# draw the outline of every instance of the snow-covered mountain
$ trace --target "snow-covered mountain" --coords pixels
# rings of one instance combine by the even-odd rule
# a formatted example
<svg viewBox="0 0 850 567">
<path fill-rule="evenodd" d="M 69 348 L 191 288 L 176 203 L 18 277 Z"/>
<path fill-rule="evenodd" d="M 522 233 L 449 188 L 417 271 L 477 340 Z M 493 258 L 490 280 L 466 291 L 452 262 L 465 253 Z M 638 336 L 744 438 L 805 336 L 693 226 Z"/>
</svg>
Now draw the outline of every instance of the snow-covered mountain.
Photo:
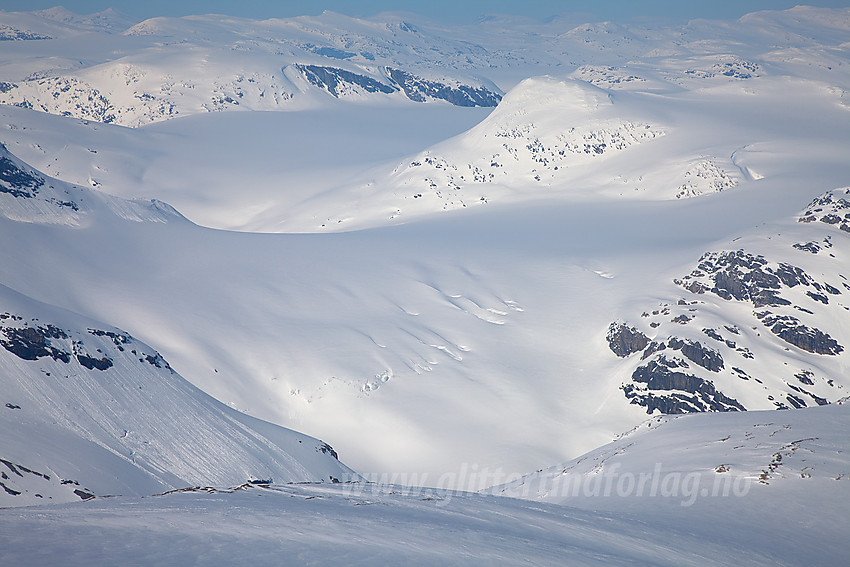
<svg viewBox="0 0 850 567">
<path fill-rule="evenodd" d="M 828 404 L 847 395 L 843 354 L 850 338 L 847 312 L 850 307 L 844 298 L 850 289 L 846 272 L 850 227 L 850 189 L 838 189 L 816 198 L 800 215 L 776 227 L 777 232 L 763 230 L 734 239 L 733 247 L 704 253 L 690 273 L 672 281 L 682 292 L 666 301 L 647 305 L 641 313 L 610 325 L 608 340 L 612 352 L 628 360 L 618 372 L 631 372 L 621 389 L 633 403 L 664 413 L 802 407 Z"/>
<path fill-rule="evenodd" d="M 126 563 L 144 548 L 151 562 L 279 564 L 282 552 L 310 562 L 562 564 L 839 564 L 846 532 L 847 419 L 850 289 L 850 111 L 850 10 L 799 7 L 720 22 L 694 21 L 684 26 L 490 18 L 469 26 L 448 26 L 410 15 L 356 19 L 337 14 L 261 21 L 213 15 L 131 21 L 113 10 L 83 17 L 61 9 L 0 15 L 0 325 L 0 509 L 0 562 Z"/>
<path fill-rule="evenodd" d="M 241 411 L 330 440 L 361 471 L 420 471 L 434 479 L 465 462 L 525 472 L 587 451 L 643 419 L 649 406 L 671 411 L 811 405 L 843 396 L 846 352 L 812 353 L 782 338 L 790 318 L 846 348 L 841 256 L 847 240 L 839 224 L 799 223 L 790 218 L 815 197 L 847 184 L 847 111 L 842 102 L 845 66 L 817 67 L 821 52 L 840 59 L 844 10 L 798 9 L 716 25 L 694 22 L 677 31 L 599 24 L 565 28 L 561 20 L 534 29 L 495 19 L 464 29 L 464 41 L 447 39 L 448 28 L 390 17 L 357 21 L 338 15 L 260 22 L 213 16 L 150 20 L 119 34 L 102 32 L 100 40 L 123 49 L 120 61 L 67 33 L 65 57 L 78 61 L 63 71 L 46 73 L 34 82 L 92 74 L 117 109 L 168 75 L 192 99 L 168 98 L 187 112 L 159 123 L 140 105 L 132 111 L 148 125 L 133 129 L 86 119 L 69 105 L 65 117 L 8 105 L 1 107 L 6 160 L 22 179 L 2 195 L 4 208 L 4 284 L 42 302 L 118 326 L 156 348 L 192 384 Z M 742 249 L 746 258 L 763 255 L 791 306 L 755 306 L 748 296 L 727 300 L 711 291 L 722 255 Z M 431 82 L 434 70 L 505 96 L 494 109 L 414 102 L 398 69 Z M 267 103 L 275 90 L 252 72 L 267 72 L 292 99 L 291 112 L 204 112 L 219 77 L 242 75 L 243 96 L 221 89 L 243 109 L 283 109 Z M 5 81 L 17 84 L 44 65 L 54 40 L 16 41 L 3 64 Z M 647 338 L 641 351 L 620 359 L 605 340 L 614 321 Z M 708 250 L 717 269 L 703 277 L 707 293 L 698 294 L 688 277 Z M 778 274 L 784 264 L 801 269 L 808 284 L 788 288 Z M 817 254 L 793 248 L 828 237 L 834 248 Z M 9 22 L 36 22 L 49 23 L 42 15 L 8 14 Z M 813 69 L 777 55 L 785 49 L 813 63 Z M 143 59 L 162 67 L 155 74 L 133 70 Z M 575 431 L 554 442 L 540 431 Z M 70 93 L 46 87 L 53 102 Z M 334 234 L 245 234 L 290 231 Z M 686 326 L 671 319 L 697 316 Z M 789 103 L 806 114 L 788 114 Z"/>
<path fill-rule="evenodd" d="M 329 13 L 317 18 L 257 21 L 215 16 L 150 19 L 113 34 L 120 19 L 107 12 L 84 18 L 53 10 L 28 14 L 4 14 L 6 35 L 11 39 L 38 41 L 53 39 L 56 34 L 37 33 L 31 30 L 51 30 L 60 24 L 86 39 L 45 62 L 41 57 L 27 57 L 23 48 L 2 63 L 6 75 L 0 86 L 0 102 L 54 114 L 128 126 L 135 126 L 198 113 L 231 110 L 294 110 L 320 104 L 326 96 L 361 101 L 441 101 L 460 106 L 496 106 L 502 93 L 492 82 L 476 77 L 466 44 L 443 34 L 421 34 L 413 25 L 400 20 L 377 22 L 357 20 Z M 479 47 L 478 66 L 484 63 L 487 51 Z M 98 45 L 114 44 L 111 57 Z M 463 64 L 446 65 L 450 59 L 459 59 Z"/>
</svg>

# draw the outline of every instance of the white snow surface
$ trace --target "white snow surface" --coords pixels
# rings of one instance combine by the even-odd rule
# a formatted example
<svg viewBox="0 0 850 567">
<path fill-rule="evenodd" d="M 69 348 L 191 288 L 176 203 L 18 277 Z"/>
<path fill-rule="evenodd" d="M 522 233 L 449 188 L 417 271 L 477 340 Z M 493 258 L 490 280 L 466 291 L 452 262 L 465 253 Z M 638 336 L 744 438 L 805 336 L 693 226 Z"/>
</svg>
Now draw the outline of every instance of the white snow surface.
<svg viewBox="0 0 850 567">
<path fill-rule="evenodd" d="M 651 419 L 617 441 L 564 466 L 567 473 L 586 482 L 575 497 L 557 498 L 543 487 L 562 474 L 561 467 L 531 475 L 500 491 L 523 498 L 380 484 L 292 485 L 246 485 L 230 489 L 198 488 L 142 498 L 100 498 L 77 504 L 0 510 L 0 559 L 10 563 L 81 565 L 102 564 L 193 565 L 250 564 L 348 565 L 357 564 L 456 565 L 483 564 L 516 565 L 841 565 L 845 558 L 848 517 L 841 504 L 847 500 L 849 464 L 846 448 L 848 405 L 779 412 L 720 413 Z M 640 494 L 619 479 L 654 475 Z"/>
<path fill-rule="evenodd" d="M 10 564 L 232 564 L 839 565 L 846 560 L 850 362 L 850 111 L 850 10 L 803 7 L 680 26 L 491 18 L 462 28 L 394 14 L 359 20 L 337 14 L 261 21 L 211 15 L 132 21 L 112 10 L 82 17 L 60 8 L 30 13 L 0 12 L 0 488 L 0 560 Z M 679 416 L 658 413 L 706 409 L 749 410 Z"/>
<path fill-rule="evenodd" d="M 363 21 L 336 14 L 260 22 L 217 16 L 154 19 L 134 24 L 113 13 L 87 18 L 63 13 L 0 13 L 0 137 L 4 172 L 16 170 L 36 189 L 23 191 L 11 175 L 0 180 L 0 310 L 66 329 L 70 338 L 50 338 L 71 351 L 76 339 L 115 363 L 104 371 L 43 357 L 31 362 L 1 349 L 5 392 L 0 417 L 6 425 L 0 455 L 26 476 L 5 472 L 31 503 L 81 498 L 67 479 L 96 494 L 145 495 L 191 484 L 234 486 L 249 480 L 324 481 L 350 470 L 321 451 L 321 442 L 279 428 L 297 429 L 330 442 L 349 466 L 371 479 L 389 475 L 400 483 L 473 490 L 575 458 L 644 421 L 648 411 L 627 393 L 688 398 L 692 392 L 633 381 L 637 368 L 662 358 L 751 411 L 835 402 L 848 394 L 849 210 L 840 206 L 850 183 L 848 9 L 797 9 L 753 14 L 734 22 L 694 22 L 678 29 L 593 22 L 576 26 L 558 18 L 542 26 L 496 19 L 459 29 L 391 14 Z M 171 494 L 159 500 L 97 500 L 86 508 L 49 508 L 56 520 L 3 512 L 2 521 L 34 522 L 24 537 L 48 537 L 63 524 L 116 515 L 139 529 L 114 556 L 189 532 L 204 501 L 240 541 L 255 541 L 230 511 L 256 496 L 258 517 L 313 551 L 319 530 L 297 527 L 311 512 L 279 517 L 280 502 L 330 501 L 331 511 L 310 520 L 326 528 L 332 513 L 357 527 L 361 508 L 340 488 L 254 489 L 229 494 Z M 729 537 L 747 563 L 772 563 L 793 545 L 796 528 L 770 522 L 751 545 L 737 531 L 767 511 L 813 510 L 836 499 L 825 477 L 754 487 L 735 507 L 694 503 L 691 528 L 678 526 L 678 514 L 663 510 L 646 520 L 648 535 L 617 553 L 622 563 L 670 562 L 661 534 L 675 528 L 694 563 L 723 562 L 714 544 L 683 532 Z M 540 562 L 554 562 L 555 550 L 578 544 L 584 563 L 601 562 L 596 539 L 641 521 L 640 499 L 620 516 L 578 516 L 591 530 L 575 536 L 575 512 L 483 496 L 461 496 L 449 507 L 383 493 L 376 500 L 393 515 L 408 511 L 434 530 L 416 552 L 427 553 L 452 530 L 484 529 L 478 553 L 503 537 L 518 544 L 493 556 L 521 563 L 528 554 L 528 529 L 505 533 L 505 526 L 559 526 L 557 538 L 539 548 Z M 714 274 L 695 274 L 705 253 L 738 252 L 761 257 L 773 271 L 786 264 L 804 271 L 807 283 L 776 288 L 788 305 L 761 305 L 712 292 Z M 505 96 L 496 108 L 465 108 L 431 96 L 422 104 L 397 92 L 371 92 L 369 79 L 388 86 L 389 67 L 455 88 L 482 88 Z M 695 341 L 724 357 L 722 370 L 710 370 L 675 348 L 617 356 L 605 341 L 612 322 L 632 325 L 652 342 Z M 792 317 L 838 344 L 825 354 L 782 337 L 773 317 Z M 125 333 L 147 354 L 161 353 L 176 373 L 133 358 L 89 328 Z M 298 65 L 332 67 L 361 77 L 339 91 L 311 83 Z M 374 530 L 353 558 L 388 557 L 400 549 L 370 547 L 396 533 L 379 516 L 364 523 Z M 816 531 L 824 564 L 838 556 L 834 542 L 847 519 Z M 452 523 L 454 505 L 462 516 L 479 506 L 510 520 L 471 528 L 469 515 Z M 160 515 L 174 515 L 174 533 L 148 531 Z M 718 430 L 750 417 L 704 416 Z M 33 552 L 24 538 L 7 553 L 14 560 Z M 57 382 L 71 364 L 81 382 Z M 754 475 L 764 456 L 759 452 L 743 468 Z M 830 210 L 814 211 L 813 199 L 828 199 Z M 707 527 L 715 512 L 733 523 Z M 458 559 L 449 551 L 421 562 Z M 144 521 L 122 510 L 146 509 Z M 829 416 L 822 427 L 847 425 Z M 781 544 L 766 545 L 772 528 Z"/>
<path fill-rule="evenodd" d="M 79 196 L 80 211 L 52 211 L 54 223 L 20 209 L 20 200 L 5 194 L 2 256 L 5 285 L 35 299 L 117 326 L 155 347 L 189 382 L 240 411 L 329 440 L 358 471 L 424 473 L 431 483 L 466 463 L 521 473 L 562 461 L 599 445 L 646 416 L 621 392 L 640 355 L 619 360 L 604 339 L 611 321 L 641 322 L 641 314 L 686 300 L 712 300 L 688 326 L 663 321 L 650 338 L 705 339 L 701 329 L 738 324 L 755 359 L 727 362 L 722 378 L 700 374 L 750 410 L 776 407 L 768 397 L 785 396 L 801 370 L 815 371 L 820 384 L 811 393 L 831 401 L 844 394 L 847 350 L 833 357 L 798 352 L 759 326 L 750 309 L 709 295 L 692 298 L 672 281 L 691 272 L 704 251 L 748 247 L 776 262 L 789 262 L 841 290 L 847 234 L 836 225 L 794 222 L 803 207 L 819 194 L 848 184 L 848 114 L 841 97 L 847 78 L 843 65 L 818 67 L 824 52 L 843 61 L 842 10 L 799 9 L 716 25 L 693 22 L 673 42 L 669 31 L 592 24 L 554 33 L 563 22 L 537 30 L 491 21 L 466 30 L 468 38 L 500 55 L 483 67 L 473 45 L 463 63 L 439 51 L 422 60 L 418 45 L 444 33 L 424 23 L 404 32 L 398 19 L 363 22 L 335 15 L 260 23 L 211 16 L 150 20 L 123 35 L 104 33 L 98 39 L 141 58 L 183 42 L 159 60 L 176 81 L 213 75 L 226 67 L 223 58 L 239 56 L 232 34 L 275 33 L 275 42 L 302 42 L 309 27 L 311 45 L 354 51 L 354 43 L 392 35 L 386 62 L 419 71 L 436 64 L 482 75 L 487 68 L 507 96 L 494 112 L 384 97 L 340 101 L 310 90 L 298 112 L 206 112 L 133 129 L 2 105 L 4 142 L 11 153 L 45 174 L 55 190 Z M 29 71 L 8 78 L 26 77 L 51 49 L 93 51 L 90 34 L 81 39 L 15 41 L 5 60 Z M 799 305 L 815 313 L 816 325 L 847 348 L 844 293 L 822 306 L 800 292 Z M 565 56 L 586 74 L 588 66 L 648 80 L 589 84 L 569 65 L 553 66 Z M 834 247 L 815 256 L 790 245 L 823 239 L 830 233 Z M 286 60 L 337 65 L 339 59 L 310 52 L 314 58 Z M 746 382 L 732 374 L 732 364 L 766 383 Z M 99 74 L 106 52 L 78 71 Z M 215 54 L 204 67 L 192 60 L 198 50 Z M 549 73 L 519 81 L 519 68 Z M 193 224 L 151 201 L 170 203 Z M 793 61 L 777 56 L 782 49 L 795 49 Z M 486 180 L 468 179 L 477 167 Z"/>
</svg>

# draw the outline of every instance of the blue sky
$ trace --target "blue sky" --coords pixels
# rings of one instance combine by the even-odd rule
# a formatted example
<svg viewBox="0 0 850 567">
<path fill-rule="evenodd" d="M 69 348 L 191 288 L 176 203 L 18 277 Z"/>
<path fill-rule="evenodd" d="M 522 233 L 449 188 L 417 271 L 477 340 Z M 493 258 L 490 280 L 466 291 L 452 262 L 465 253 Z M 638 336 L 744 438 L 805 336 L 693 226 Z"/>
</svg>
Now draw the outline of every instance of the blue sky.
<svg viewBox="0 0 850 567">
<path fill-rule="evenodd" d="M 576 12 L 585 14 L 589 19 L 629 20 L 634 18 L 667 16 L 675 19 L 706 18 L 736 18 L 750 11 L 787 8 L 803 2 L 791 0 L 680 0 L 515 0 L 364 0 L 360 1 L 330 0 L 244 0 L 240 2 L 216 0 L 0 0 L 0 8 L 11 11 L 27 11 L 51 7 L 58 2 L 76 13 L 90 13 L 113 7 L 132 17 L 140 19 L 161 15 L 172 16 L 207 13 L 220 13 L 254 18 L 285 17 L 300 15 L 316 15 L 326 9 L 354 16 L 369 16 L 384 11 L 402 11 L 415 12 L 434 19 L 450 22 L 472 22 L 487 14 L 502 14 L 523 15 L 538 19 L 544 19 L 552 15 Z M 850 0 L 809 0 L 806 4 L 831 7 L 850 7 Z"/>
</svg>

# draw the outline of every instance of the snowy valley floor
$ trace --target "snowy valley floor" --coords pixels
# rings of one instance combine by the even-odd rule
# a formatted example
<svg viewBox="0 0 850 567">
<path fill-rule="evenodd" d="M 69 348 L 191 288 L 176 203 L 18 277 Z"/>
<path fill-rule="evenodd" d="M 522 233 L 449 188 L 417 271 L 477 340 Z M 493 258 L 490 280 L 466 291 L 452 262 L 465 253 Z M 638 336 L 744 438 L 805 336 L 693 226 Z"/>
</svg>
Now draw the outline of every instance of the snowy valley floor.
<svg viewBox="0 0 850 567">
<path fill-rule="evenodd" d="M 253 487 L 228 493 L 190 492 L 143 498 L 110 498 L 69 505 L 0 510 L 0 561 L 8 565 L 305 565 L 567 565 L 840 565 L 844 559 L 847 522 L 835 508 L 833 489 L 822 480 L 814 491 L 812 484 L 798 479 L 781 488 L 755 485 L 745 497 L 698 498 L 693 506 L 681 506 L 678 497 L 636 499 L 630 512 L 607 512 L 468 493 L 449 493 L 427 489 L 382 489 L 353 485 L 301 485 Z"/>
</svg>

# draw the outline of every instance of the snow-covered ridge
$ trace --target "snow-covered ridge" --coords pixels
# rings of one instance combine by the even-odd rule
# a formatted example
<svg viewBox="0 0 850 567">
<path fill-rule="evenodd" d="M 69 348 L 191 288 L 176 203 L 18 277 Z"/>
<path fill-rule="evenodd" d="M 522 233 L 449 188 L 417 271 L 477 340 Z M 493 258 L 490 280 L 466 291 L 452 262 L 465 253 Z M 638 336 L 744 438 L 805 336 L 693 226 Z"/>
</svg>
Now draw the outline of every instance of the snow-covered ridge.
<svg viewBox="0 0 850 567">
<path fill-rule="evenodd" d="M 106 210 L 123 219 L 139 222 L 167 222 L 184 218 L 174 208 L 160 201 L 129 200 L 111 196 L 88 188 L 76 186 L 44 175 L 12 155 L 4 145 L 0 142 L 0 214 L 14 221 L 44 224 L 60 224 L 78 227 L 86 224 L 95 210 Z"/>
<path fill-rule="evenodd" d="M 537 472 L 491 490 L 501 495 L 583 507 L 622 503 L 622 499 L 628 499 L 638 506 L 672 500 L 675 505 L 689 506 L 702 499 L 743 497 L 758 490 L 773 490 L 774 498 L 782 498 L 783 491 L 793 486 L 836 493 L 847 489 L 842 485 L 850 479 L 850 460 L 847 455 L 843 433 L 850 424 L 850 404 L 844 403 L 824 407 L 782 412 L 751 412 L 718 415 L 658 416 L 650 419 L 608 444 L 566 463 Z"/>
<path fill-rule="evenodd" d="M 664 135 L 664 128 L 638 121 L 612 117 L 604 111 L 613 106 L 607 93 L 584 82 L 541 77 L 526 80 L 512 90 L 492 114 L 451 146 L 429 150 L 395 172 L 398 184 L 409 189 L 413 198 L 434 197 L 446 199 L 446 206 L 464 206 L 468 203 L 487 200 L 488 184 L 527 185 L 536 182 L 546 186 L 556 185 L 570 168 Z"/>
<path fill-rule="evenodd" d="M 531 34 L 521 28 L 497 28 L 495 21 L 456 30 L 428 22 L 412 23 L 390 14 L 368 21 L 325 12 L 322 16 L 259 21 L 213 15 L 178 18 L 152 18 L 128 28 L 122 36 L 114 34 L 131 23 L 119 14 L 109 11 L 81 17 L 56 7 L 46 12 L 0 14 L 0 38 L 43 40 L 97 34 L 116 49 L 93 52 L 81 47 L 49 57 L 31 58 L 15 53 L 0 59 L 3 84 L 0 103 L 18 105 L 51 113 L 136 127 L 170 118 L 223 110 L 297 110 L 323 103 L 322 91 L 348 99 L 382 102 L 392 92 L 401 91 L 390 99 L 409 101 L 439 100 L 461 105 L 494 106 L 499 96 L 526 76 L 556 67 L 599 86 L 614 89 L 665 91 L 744 81 L 768 75 L 800 72 L 801 61 L 817 60 L 837 87 L 850 88 L 850 78 L 838 63 L 835 50 L 847 11 L 815 9 L 770 13 L 708 28 L 705 22 L 695 22 L 678 31 L 607 23 L 582 25 L 565 32 L 557 22 L 540 26 Z M 385 85 L 391 92 L 363 89 L 353 74 Z M 821 37 L 813 31 L 819 26 L 831 32 Z M 122 80 L 129 67 L 135 80 Z M 347 75 L 349 80 L 332 79 L 327 75 Z M 322 69 L 320 78 L 310 68 Z M 646 55 L 649 63 L 635 59 Z"/>
</svg>

